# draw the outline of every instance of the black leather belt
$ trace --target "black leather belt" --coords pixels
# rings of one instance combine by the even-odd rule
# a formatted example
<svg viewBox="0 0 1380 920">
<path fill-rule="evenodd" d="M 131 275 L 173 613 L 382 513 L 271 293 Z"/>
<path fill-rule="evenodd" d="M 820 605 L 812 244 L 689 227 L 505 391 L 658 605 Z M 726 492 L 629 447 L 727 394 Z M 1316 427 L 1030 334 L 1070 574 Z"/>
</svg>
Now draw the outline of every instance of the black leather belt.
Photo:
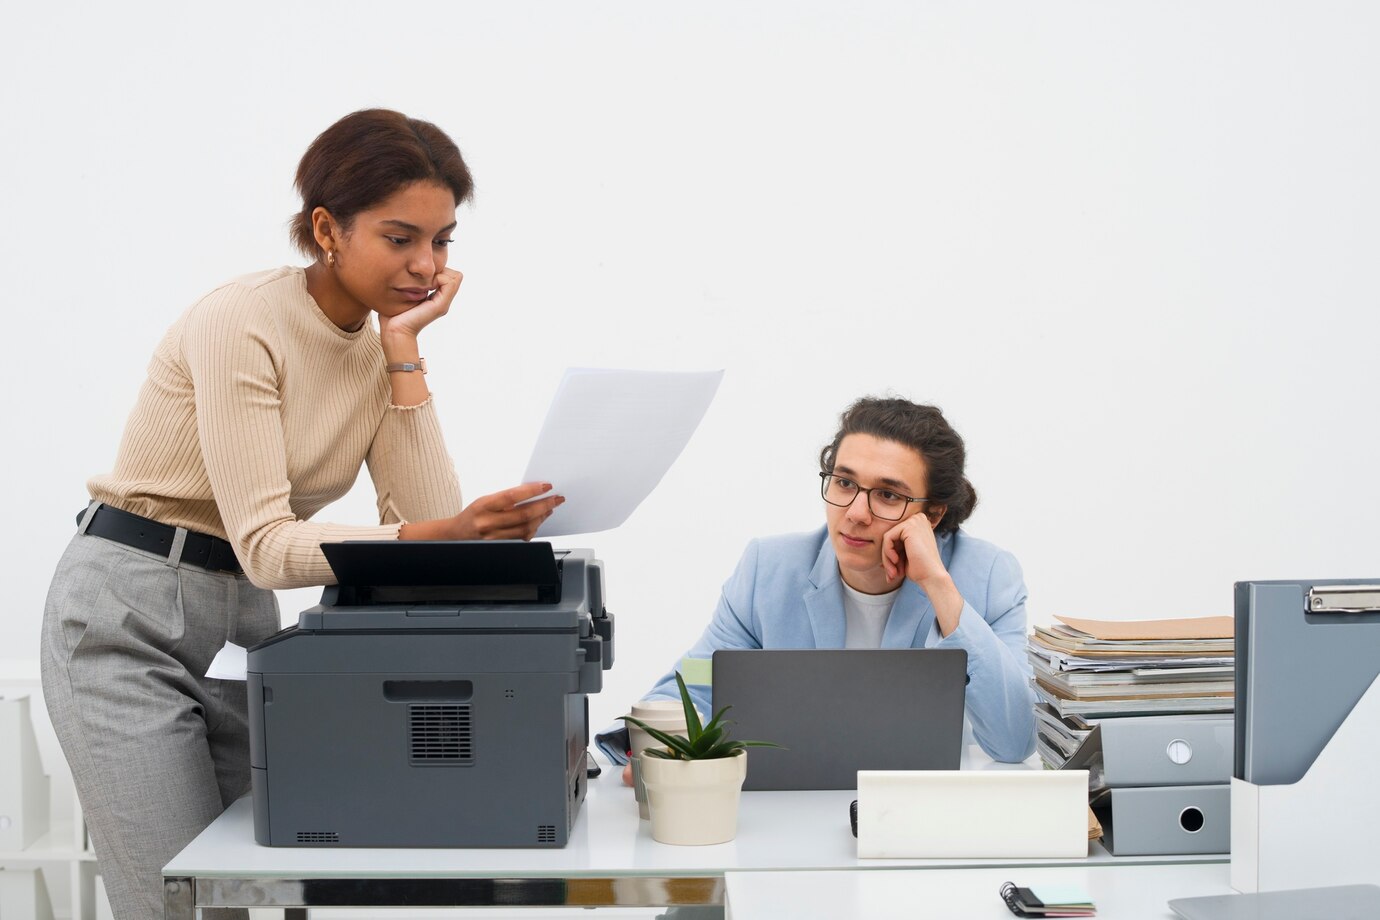
<svg viewBox="0 0 1380 920">
<path fill-rule="evenodd" d="M 167 558 L 171 552 L 176 528 L 101 503 L 92 516 L 85 532 Z M 188 530 L 179 561 L 213 571 L 244 574 L 231 546 L 225 539 Z M 78 525 L 85 513 L 84 509 L 77 516 Z"/>
</svg>

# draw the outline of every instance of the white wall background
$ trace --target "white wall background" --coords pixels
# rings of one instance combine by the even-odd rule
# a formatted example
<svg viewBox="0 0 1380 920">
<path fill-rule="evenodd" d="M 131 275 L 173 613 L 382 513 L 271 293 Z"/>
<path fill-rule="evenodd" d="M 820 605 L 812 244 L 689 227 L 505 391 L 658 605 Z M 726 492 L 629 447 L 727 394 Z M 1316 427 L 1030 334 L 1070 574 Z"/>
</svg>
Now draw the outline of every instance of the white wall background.
<svg viewBox="0 0 1380 920">
<path fill-rule="evenodd" d="M 476 174 L 478 200 L 462 214 L 452 261 L 467 274 L 456 308 L 422 343 L 453 454 L 469 497 L 512 485 L 520 476 L 557 379 L 565 365 L 727 370 L 723 386 L 697 435 L 659 488 L 621 529 L 568 542 L 594 547 L 607 564 L 609 605 L 618 618 L 618 663 L 592 704 L 596 726 L 620 712 L 695 639 L 749 537 L 816 526 L 815 456 L 851 397 L 885 391 L 941 405 L 966 439 L 981 504 L 968 529 L 1013 550 L 1024 564 L 1036 623 L 1059 613 L 1120 618 L 1228 613 L 1234 579 L 1377 575 L 1380 185 L 1380 7 L 1365 2 L 735 2 L 729 3 L 440 3 L 26 4 L 8 9 L 0 38 L 4 194 L 0 238 L 9 347 L 0 365 L 7 414 L 0 659 L 33 662 L 46 586 L 92 474 L 107 470 L 154 344 L 186 305 L 228 277 L 296 260 L 286 236 L 296 161 L 316 133 L 353 108 L 383 105 L 437 122 L 456 138 Z M 373 508 L 364 486 L 321 517 L 366 524 Z M 286 618 L 317 598 L 305 590 L 282 596 Z"/>
</svg>

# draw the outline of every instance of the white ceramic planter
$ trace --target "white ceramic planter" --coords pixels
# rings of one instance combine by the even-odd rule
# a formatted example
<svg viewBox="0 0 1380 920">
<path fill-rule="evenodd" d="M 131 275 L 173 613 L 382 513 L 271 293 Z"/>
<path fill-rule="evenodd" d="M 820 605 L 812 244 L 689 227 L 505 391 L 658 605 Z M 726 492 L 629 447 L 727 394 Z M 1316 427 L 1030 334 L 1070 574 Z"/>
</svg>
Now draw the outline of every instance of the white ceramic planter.
<svg viewBox="0 0 1380 920">
<path fill-rule="evenodd" d="M 660 700 L 642 700 L 633 705 L 631 715 L 653 728 L 683 738 L 687 737 L 685 711 L 680 701 Z M 665 747 L 643 729 L 628 721 L 626 725 L 629 732 L 633 770 L 633 780 L 640 819 L 649 820 L 650 814 L 645 787 L 642 779 L 640 761 L 642 752 L 649 747 L 660 748 Z"/>
<path fill-rule="evenodd" d="M 658 842 L 681 845 L 704 845 L 722 843 L 733 839 L 736 834 L 739 799 L 746 772 L 746 750 L 730 758 L 698 761 L 679 761 L 643 756 L 640 763 L 640 771 L 648 795 L 652 836 Z"/>
</svg>

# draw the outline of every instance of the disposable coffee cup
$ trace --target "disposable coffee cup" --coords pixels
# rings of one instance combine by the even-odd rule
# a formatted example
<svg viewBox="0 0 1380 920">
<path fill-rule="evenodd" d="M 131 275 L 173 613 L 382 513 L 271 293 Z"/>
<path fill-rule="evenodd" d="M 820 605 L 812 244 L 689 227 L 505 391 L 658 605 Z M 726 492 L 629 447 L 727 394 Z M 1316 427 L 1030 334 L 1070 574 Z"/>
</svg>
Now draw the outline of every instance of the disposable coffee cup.
<svg viewBox="0 0 1380 920">
<path fill-rule="evenodd" d="M 667 700 L 643 700 L 634 704 L 629 715 L 656 729 L 684 737 L 687 733 L 684 708 L 679 701 Z M 628 722 L 631 750 L 634 755 L 640 755 L 646 748 L 663 746 L 644 730 L 633 723 Z"/>
<path fill-rule="evenodd" d="M 642 700 L 634 704 L 629 715 L 642 721 L 653 728 L 682 737 L 688 736 L 684 709 L 680 701 L 666 700 Z M 630 740 L 633 781 L 640 817 L 644 819 L 649 818 L 646 791 L 641 777 L 640 758 L 647 748 L 659 748 L 664 746 L 644 730 L 628 721 L 627 725 Z"/>
</svg>

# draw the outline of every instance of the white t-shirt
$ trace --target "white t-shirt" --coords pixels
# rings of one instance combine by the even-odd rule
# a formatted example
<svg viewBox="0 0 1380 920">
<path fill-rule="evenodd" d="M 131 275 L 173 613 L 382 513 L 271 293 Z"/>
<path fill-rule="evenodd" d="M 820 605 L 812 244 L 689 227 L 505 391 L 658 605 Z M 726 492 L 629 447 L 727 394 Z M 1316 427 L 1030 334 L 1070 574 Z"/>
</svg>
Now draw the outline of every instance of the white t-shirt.
<svg viewBox="0 0 1380 920">
<path fill-rule="evenodd" d="M 874 595 L 863 593 L 841 582 L 846 620 L 845 649 L 880 649 L 885 627 L 900 587 L 886 594 Z"/>
</svg>

